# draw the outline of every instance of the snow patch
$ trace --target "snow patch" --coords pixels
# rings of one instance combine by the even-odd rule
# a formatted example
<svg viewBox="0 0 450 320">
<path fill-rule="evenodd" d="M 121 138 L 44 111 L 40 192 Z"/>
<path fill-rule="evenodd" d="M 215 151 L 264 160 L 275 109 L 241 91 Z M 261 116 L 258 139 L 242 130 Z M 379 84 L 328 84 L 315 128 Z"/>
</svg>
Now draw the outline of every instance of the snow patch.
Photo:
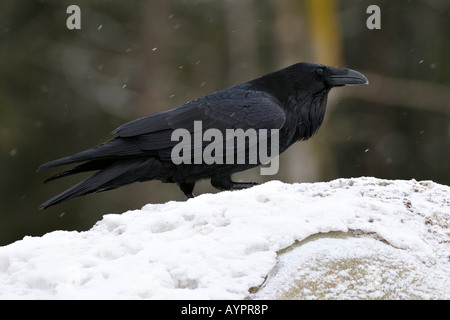
<svg viewBox="0 0 450 320">
<path fill-rule="evenodd" d="M 430 181 L 383 180 L 365 177 L 318 183 L 286 184 L 274 181 L 245 190 L 202 195 L 184 202 L 173 201 L 163 204 L 149 204 L 138 210 L 106 215 L 91 230 L 84 232 L 55 231 L 40 237 L 29 237 L 0 248 L 0 299 L 276 299 L 400 299 L 407 298 L 430 299 L 450 299 L 450 188 Z"/>
</svg>

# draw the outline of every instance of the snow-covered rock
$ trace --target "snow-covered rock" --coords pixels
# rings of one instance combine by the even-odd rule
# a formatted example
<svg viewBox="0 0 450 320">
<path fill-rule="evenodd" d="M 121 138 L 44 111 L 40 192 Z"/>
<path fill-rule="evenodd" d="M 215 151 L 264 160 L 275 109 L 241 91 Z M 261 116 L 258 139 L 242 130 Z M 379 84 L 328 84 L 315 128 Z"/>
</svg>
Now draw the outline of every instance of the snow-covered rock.
<svg viewBox="0 0 450 320">
<path fill-rule="evenodd" d="M 29 237 L 0 248 L 0 298 L 9 299 L 280 299 L 450 299 L 450 187 L 427 181 L 382 180 L 373 178 L 354 178 L 320 183 L 284 184 L 276 180 L 247 190 L 202 195 L 184 202 L 174 202 L 147 205 L 141 209 L 118 214 L 108 214 L 91 229 L 85 232 L 54 231 L 41 237 Z"/>
</svg>

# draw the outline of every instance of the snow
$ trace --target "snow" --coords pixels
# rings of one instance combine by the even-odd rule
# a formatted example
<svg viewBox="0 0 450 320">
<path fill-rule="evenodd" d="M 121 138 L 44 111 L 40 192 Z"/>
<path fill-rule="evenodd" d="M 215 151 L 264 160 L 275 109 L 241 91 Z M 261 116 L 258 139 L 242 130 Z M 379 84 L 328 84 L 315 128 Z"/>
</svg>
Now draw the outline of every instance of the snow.
<svg viewBox="0 0 450 320">
<path fill-rule="evenodd" d="M 427 181 L 384 180 L 364 177 L 316 183 L 285 184 L 275 180 L 246 190 L 202 195 L 184 202 L 173 202 L 146 205 L 140 210 L 129 211 L 122 214 L 108 214 L 91 229 L 84 232 L 55 231 L 40 237 L 29 237 L 0 248 L 0 299 L 368 299 L 450 299 L 450 187 Z"/>
</svg>

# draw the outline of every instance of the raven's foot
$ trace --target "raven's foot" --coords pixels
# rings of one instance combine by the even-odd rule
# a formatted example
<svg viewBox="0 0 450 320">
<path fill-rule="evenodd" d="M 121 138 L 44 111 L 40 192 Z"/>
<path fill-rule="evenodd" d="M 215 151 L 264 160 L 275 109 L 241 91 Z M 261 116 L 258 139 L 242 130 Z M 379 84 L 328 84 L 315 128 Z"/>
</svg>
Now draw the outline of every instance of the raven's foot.
<svg viewBox="0 0 450 320">
<path fill-rule="evenodd" d="M 220 190 L 237 190 L 246 189 L 259 184 L 255 182 L 236 182 L 232 181 L 230 177 L 215 177 L 210 180 L 212 181 L 211 182 L 212 186 Z"/>
<path fill-rule="evenodd" d="M 194 198 L 193 190 L 195 186 L 195 183 L 178 183 L 178 185 L 181 191 L 183 192 L 187 199 Z"/>
<path fill-rule="evenodd" d="M 233 184 L 231 186 L 230 190 L 238 190 L 250 188 L 259 184 L 255 182 L 233 182 Z"/>
</svg>

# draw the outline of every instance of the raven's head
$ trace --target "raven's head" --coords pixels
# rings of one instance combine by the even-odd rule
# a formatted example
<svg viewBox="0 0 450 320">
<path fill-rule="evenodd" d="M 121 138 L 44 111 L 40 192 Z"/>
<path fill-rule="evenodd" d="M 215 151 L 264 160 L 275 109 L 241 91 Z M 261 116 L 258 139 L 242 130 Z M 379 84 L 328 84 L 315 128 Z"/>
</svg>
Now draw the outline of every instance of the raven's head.
<svg viewBox="0 0 450 320">
<path fill-rule="evenodd" d="M 340 86 L 368 84 L 367 78 L 362 74 L 356 71 L 345 68 L 332 67 L 314 63 L 301 62 L 268 74 L 249 82 L 252 87 L 270 93 L 281 102 L 281 107 L 286 111 L 286 128 L 293 126 L 297 127 L 297 131 L 292 140 L 305 140 L 311 137 L 321 125 L 323 120 L 326 108 L 328 94 L 331 88 Z"/>
<path fill-rule="evenodd" d="M 356 71 L 346 68 L 332 67 L 314 63 L 302 62 L 263 76 L 250 82 L 257 86 L 273 94 L 283 102 L 294 97 L 300 101 L 307 96 L 312 96 L 318 94 L 322 94 L 327 95 L 330 89 L 334 87 L 352 85 L 368 84 L 367 78 L 362 74 Z"/>
<path fill-rule="evenodd" d="M 333 67 L 312 63 L 299 63 L 285 69 L 291 78 L 296 89 L 304 90 L 308 88 L 310 92 L 314 92 L 327 91 L 333 87 L 368 84 L 368 79 L 362 74 L 356 71 L 350 69 L 337 67 Z"/>
<path fill-rule="evenodd" d="M 322 123 L 324 117 L 327 101 L 327 97 L 331 88 L 340 86 L 368 84 L 367 78 L 362 74 L 356 71 L 345 68 L 332 67 L 313 63 L 298 63 L 276 72 L 272 74 L 272 87 L 272 91 L 282 102 L 284 108 L 292 117 L 292 121 L 298 121 L 298 139 L 307 139 L 312 136 Z"/>
</svg>

